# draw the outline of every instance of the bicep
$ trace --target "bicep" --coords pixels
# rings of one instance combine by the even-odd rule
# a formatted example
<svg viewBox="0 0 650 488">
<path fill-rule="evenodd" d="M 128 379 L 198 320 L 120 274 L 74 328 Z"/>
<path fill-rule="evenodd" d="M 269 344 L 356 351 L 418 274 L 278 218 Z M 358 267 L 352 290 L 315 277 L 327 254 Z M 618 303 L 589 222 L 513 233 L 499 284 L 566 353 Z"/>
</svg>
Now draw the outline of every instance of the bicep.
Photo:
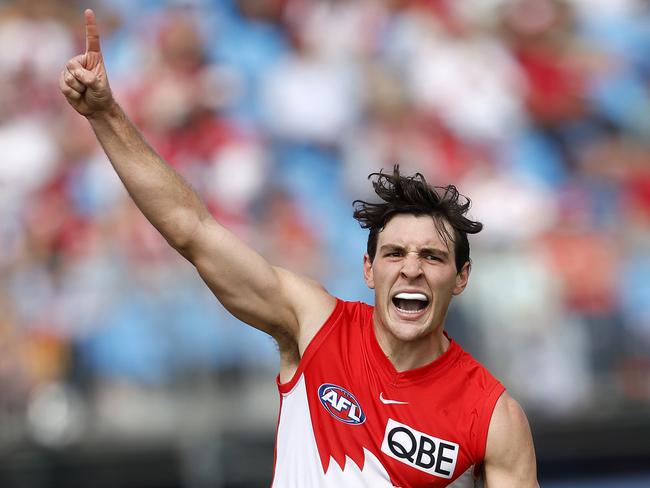
<svg viewBox="0 0 650 488">
<path fill-rule="evenodd" d="M 276 337 L 289 335 L 297 341 L 301 333 L 301 325 L 316 320 L 326 313 L 329 295 L 316 283 L 271 265 L 262 256 L 231 232 L 212 219 L 208 219 L 200 224 L 193 236 L 188 250 L 184 255 L 193 263 L 202 279 L 228 311 L 242 321 Z"/>
<path fill-rule="evenodd" d="M 536 460 L 531 431 L 526 417 L 520 405 L 505 391 L 496 404 L 489 428 L 485 459 L 485 476 L 486 488 L 538 488 L 536 464 Z"/>
</svg>

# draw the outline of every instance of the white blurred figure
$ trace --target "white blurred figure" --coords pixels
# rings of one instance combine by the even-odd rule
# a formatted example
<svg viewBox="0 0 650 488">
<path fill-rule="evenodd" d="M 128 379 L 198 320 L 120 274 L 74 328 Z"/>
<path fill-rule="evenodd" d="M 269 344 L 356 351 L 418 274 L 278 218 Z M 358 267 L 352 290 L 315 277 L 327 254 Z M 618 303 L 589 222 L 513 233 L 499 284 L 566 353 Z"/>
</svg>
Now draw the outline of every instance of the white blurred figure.
<svg viewBox="0 0 650 488">
<path fill-rule="evenodd" d="M 246 240 L 251 239 L 252 231 L 250 219 L 250 210 L 253 203 L 264 189 L 269 166 L 269 162 L 263 148 L 257 141 L 241 138 L 232 141 L 215 151 L 203 173 L 201 189 L 211 209 L 215 210 L 220 214 L 221 218 L 229 221 L 232 229 L 241 237 Z"/>
<path fill-rule="evenodd" d="M 354 77 L 349 68 L 335 66 L 317 59 L 302 58 L 298 56 L 291 56 L 278 65 L 270 75 L 264 91 L 265 118 L 270 132 L 276 136 L 292 140 L 304 140 L 324 144 L 336 144 L 346 131 L 352 127 L 356 114 L 356 97 L 354 93 Z"/>
<path fill-rule="evenodd" d="M 536 180 L 487 166 L 470 174 L 462 186 L 463 191 L 472 196 L 471 216 L 485 224 L 485 233 L 476 236 L 473 252 L 475 265 L 472 271 L 472 286 L 467 289 L 460 302 L 483 339 L 486 353 L 495 369 L 529 407 L 554 415 L 570 413 L 588 402 L 593 389 L 589 360 L 588 339 L 582 322 L 567 318 L 561 279 L 549 263 L 542 241 L 543 236 L 554 229 L 558 221 L 558 203 L 554 193 Z"/>
<path fill-rule="evenodd" d="M 27 428 L 31 436 L 38 444 L 51 448 L 62 448 L 79 441 L 86 427 L 87 416 L 86 405 L 78 392 L 70 386 L 60 382 L 53 382 L 41 385 L 32 392 L 27 410 Z"/>
<path fill-rule="evenodd" d="M 60 68 L 60 60 L 73 54 L 75 47 L 74 41 L 67 27 L 57 20 L 53 14 L 52 9 L 57 7 L 58 2 L 50 0 L 38 2 L 19 2 L 13 14 L 7 15 L 0 24 L 0 77 L 6 77 L 21 71 L 28 70 L 32 76 L 36 77 L 39 83 L 51 84 L 51 80 L 56 78 Z"/>
<path fill-rule="evenodd" d="M 496 374 L 501 374 L 511 390 L 531 409 L 550 415 L 559 415 L 571 413 L 588 402 L 593 388 L 588 355 L 588 338 L 581 323 L 569 321 L 563 308 L 560 283 L 546 262 L 542 251 L 527 243 L 513 243 L 507 248 L 487 250 L 477 247 L 473 250 L 475 265 L 472 271 L 472 284 L 459 302 L 483 341 L 484 353 L 490 359 L 488 363 Z"/>
<path fill-rule="evenodd" d="M 385 46 L 389 61 L 404 73 L 404 82 L 414 105 L 437 115 L 455 132 L 463 138 L 482 143 L 494 143 L 506 140 L 511 131 L 525 121 L 522 99 L 526 87 L 518 67 L 508 50 L 491 34 L 471 25 L 463 25 L 466 20 L 454 19 L 442 22 L 440 18 L 428 11 L 415 10 L 400 15 Z"/>
<path fill-rule="evenodd" d="M 72 35 L 54 12 L 63 16 L 66 8 L 57 9 L 54 0 L 44 0 L 40 2 L 17 1 L 3 7 L 0 23 L 0 151 L 2 155 L 0 162 L 0 242 L 3 252 L 0 264 L 10 262 L 20 254 L 23 238 L 19 229 L 20 215 L 31 194 L 47 181 L 55 171 L 60 153 L 53 129 L 52 116 L 61 102 L 53 102 L 55 93 L 52 89 L 52 81 L 58 74 L 61 59 L 65 59 L 73 53 L 75 45 Z"/>
<path fill-rule="evenodd" d="M 289 11 L 290 21 L 294 22 L 303 40 L 312 47 L 319 57 L 334 61 L 357 60 L 367 58 L 375 53 L 377 42 L 383 28 L 388 20 L 386 7 L 383 2 L 379 2 L 375 0 L 325 0 L 308 4 L 298 5 Z"/>
<path fill-rule="evenodd" d="M 536 237 L 553 228 L 557 220 L 558 210 L 554 192 L 548 187 L 542 184 L 533 177 L 486 164 L 476 167 L 466 177 L 461 186 L 465 193 L 472 196 L 473 205 L 471 212 L 474 218 L 482 222 L 489 231 L 476 237 L 476 241 L 485 245 L 505 245 L 509 246 L 519 243 L 532 242 Z M 504 196 L 508 203 L 504 205 Z"/>
<path fill-rule="evenodd" d="M 59 155 L 59 151 L 50 127 L 44 117 L 34 117 L 29 116 L 18 119 L 14 119 L 4 124 L 0 124 L 0 152 L 3 156 L 0 160 L 0 209 L 10 204 L 10 200 L 25 198 L 29 192 L 34 191 L 50 177 L 55 169 Z"/>
<path fill-rule="evenodd" d="M 311 30 L 307 27 L 318 27 L 312 22 L 303 27 L 296 21 L 292 27 L 295 49 L 268 74 L 262 92 L 262 102 L 264 117 L 269 132 L 276 137 L 292 141 L 299 140 L 326 145 L 337 145 L 342 137 L 357 123 L 360 107 L 358 66 L 347 56 L 331 56 L 323 51 L 322 46 L 332 38 L 323 36 L 338 36 L 337 32 L 326 29 L 318 31 Z M 310 18 L 310 12 L 305 12 L 306 18 Z M 341 23 L 345 30 L 346 21 Z"/>
<path fill-rule="evenodd" d="M 632 18 L 647 6 L 647 2 L 640 0 L 619 0 L 615 1 L 607 0 L 567 0 L 580 17 L 605 19 L 615 17 L 621 17 Z"/>
</svg>

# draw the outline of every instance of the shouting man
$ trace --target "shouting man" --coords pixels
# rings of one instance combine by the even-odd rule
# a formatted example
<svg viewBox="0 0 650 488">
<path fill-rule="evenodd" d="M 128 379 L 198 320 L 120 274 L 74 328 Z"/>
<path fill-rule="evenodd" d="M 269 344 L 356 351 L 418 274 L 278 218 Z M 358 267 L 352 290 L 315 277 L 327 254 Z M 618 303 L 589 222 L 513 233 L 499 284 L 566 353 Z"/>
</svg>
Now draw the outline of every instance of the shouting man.
<svg viewBox="0 0 650 488">
<path fill-rule="evenodd" d="M 480 232 L 482 225 L 465 217 L 470 203 L 452 187 L 430 187 L 421 175 L 403 176 L 396 167 L 392 174 L 376 173 L 373 184 L 379 202 L 356 201 L 355 217 L 369 232 L 367 251 L 363 258 L 364 279 L 375 294 L 375 306 L 336 299 L 318 283 L 272 265 L 216 221 L 189 185 L 151 149 L 112 96 L 102 56 L 94 11 L 85 10 L 86 52 L 69 60 L 60 76 L 60 89 L 75 110 L 86 117 L 113 166 L 138 208 L 174 248 L 192 264 L 221 303 L 238 319 L 273 336 L 280 347 L 278 386 L 281 398 L 273 480 L 274 487 L 469 487 L 481 479 L 488 488 L 537 488 L 535 455 L 530 430 L 522 409 L 495 378 L 443 331 L 450 300 L 466 288 L 470 272 L 468 234 Z"/>
</svg>

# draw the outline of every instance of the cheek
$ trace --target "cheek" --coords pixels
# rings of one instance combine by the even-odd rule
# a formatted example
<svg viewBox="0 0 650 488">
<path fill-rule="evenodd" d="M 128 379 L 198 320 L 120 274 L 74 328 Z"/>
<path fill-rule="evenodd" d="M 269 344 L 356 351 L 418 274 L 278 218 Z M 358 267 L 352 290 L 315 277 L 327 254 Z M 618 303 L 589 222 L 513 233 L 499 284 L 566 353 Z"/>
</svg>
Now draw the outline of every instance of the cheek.
<svg viewBox="0 0 650 488">
<path fill-rule="evenodd" d="M 457 283 L 455 273 L 443 273 L 431 277 L 430 282 L 434 292 L 435 291 L 447 294 L 451 294 L 455 288 Z"/>
<path fill-rule="evenodd" d="M 393 281 L 392 276 L 389 270 L 381 269 L 375 269 L 373 273 L 373 281 L 375 290 L 379 291 L 382 295 L 382 296 L 389 292 L 392 286 Z"/>
</svg>

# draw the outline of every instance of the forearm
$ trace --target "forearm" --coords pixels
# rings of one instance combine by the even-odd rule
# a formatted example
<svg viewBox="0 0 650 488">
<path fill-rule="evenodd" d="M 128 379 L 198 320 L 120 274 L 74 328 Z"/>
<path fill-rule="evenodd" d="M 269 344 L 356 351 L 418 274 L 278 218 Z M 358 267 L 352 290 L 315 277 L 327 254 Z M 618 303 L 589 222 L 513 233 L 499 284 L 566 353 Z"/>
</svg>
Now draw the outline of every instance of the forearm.
<svg viewBox="0 0 650 488">
<path fill-rule="evenodd" d="M 59 76 L 59 88 L 69 104 L 80 114 L 86 117 L 114 168 L 139 209 L 174 248 L 190 261 L 224 306 L 239 318 L 277 337 L 290 338 L 295 342 L 300 336 L 300 325 L 303 321 L 310 324 L 322 324 L 333 308 L 335 301 L 325 290 L 311 285 L 305 280 L 273 267 L 261 256 L 212 218 L 200 198 L 178 173 L 165 163 L 148 144 L 114 99 L 110 88 L 101 50 L 99 33 L 94 12 L 87 8 L 84 12 L 86 35 L 86 52 L 73 57 L 66 64 Z"/>
<path fill-rule="evenodd" d="M 200 222 L 210 215 L 203 203 L 187 182 L 152 149 L 116 102 L 108 109 L 88 117 L 92 129 L 118 175 L 136 204 L 145 216 L 172 246 L 182 252 L 187 245 Z"/>
</svg>

